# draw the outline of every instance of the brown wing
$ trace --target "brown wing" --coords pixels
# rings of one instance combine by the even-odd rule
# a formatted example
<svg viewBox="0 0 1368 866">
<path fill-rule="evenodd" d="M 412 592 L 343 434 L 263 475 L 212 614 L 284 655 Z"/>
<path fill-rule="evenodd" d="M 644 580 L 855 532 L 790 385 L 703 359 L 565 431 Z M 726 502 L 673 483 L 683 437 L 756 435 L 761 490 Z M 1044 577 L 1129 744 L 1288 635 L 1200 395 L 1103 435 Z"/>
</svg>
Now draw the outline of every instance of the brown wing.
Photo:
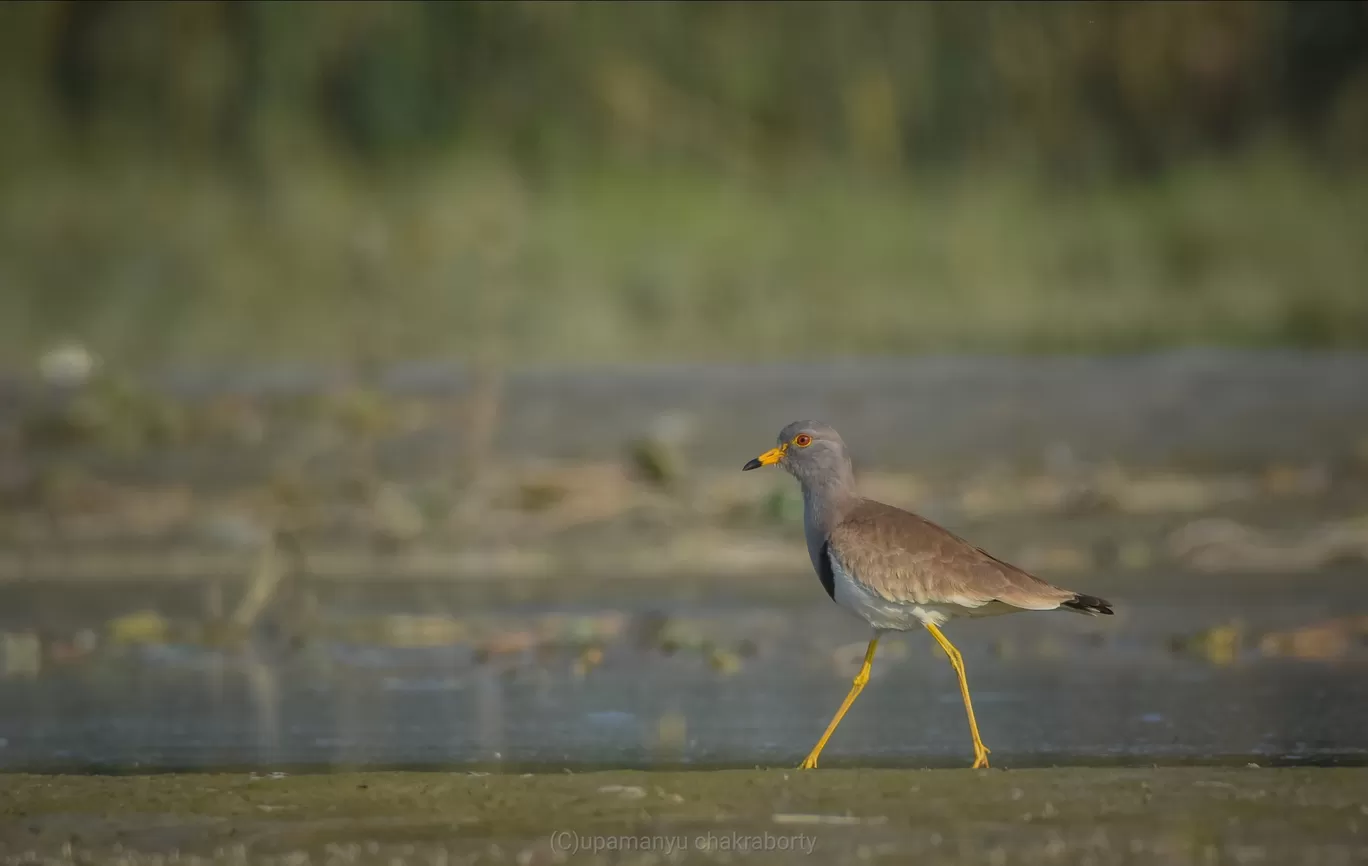
<svg viewBox="0 0 1368 866">
<path fill-rule="evenodd" d="M 950 603 L 972 608 L 996 601 L 1027 610 L 1049 610 L 1075 598 L 1076 593 L 1058 588 L 998 559 L 940 526 L 918 515 L 872 500 L 862 500 L 830 534 L 831 551 L 846 571 L 887 600 L 905 603 Z"/>
</svg>

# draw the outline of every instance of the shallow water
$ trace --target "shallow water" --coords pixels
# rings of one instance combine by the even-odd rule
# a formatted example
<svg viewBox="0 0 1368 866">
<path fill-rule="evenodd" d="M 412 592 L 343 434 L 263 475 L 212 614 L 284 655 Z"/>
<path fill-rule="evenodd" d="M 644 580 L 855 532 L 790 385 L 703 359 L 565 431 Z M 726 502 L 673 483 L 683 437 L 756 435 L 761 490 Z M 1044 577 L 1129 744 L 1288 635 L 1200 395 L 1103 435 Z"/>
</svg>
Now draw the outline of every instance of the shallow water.
<svg viewBox="0 0 1368 866">
<path fill-rule="evenodd" d="M 743 587 L 686 581 L 605 583 L 549 604 L 451 585 L 335 584 L 311 588 L 319 616 L 313 626 L 293 634 L 269 620 L 245 643 L 221 648 L 174 637 L 121 643 L 97 628 L 104 619 L 131 611 L 159 609 L 171 623 L 191 621 L 203 588 L 138 585 L 38 588 L 12 584 L 1 589 L 0 770 L 369 766 L 516 768 L 785 766 L 799 762 L 844 695 L 867 633 L 802 576 Z M 981 728 L 995 765 L 1017 767 L 1070 763 L 1368 763 L 1368 645 L 1359 631 L 1294 658 L 1271 650 L 1267 635 L 1368 611 L 1357 573 L 1311 577 L 1172 577 L 1090 588 L 1116 603 L 1118 616 L 1092 618 L 1063 613 L 1023 614 L 947 627 L 965 657 Z M 972 755 L 953 672 L 927 635 L 912 633 L 885 638 L 869 685 L 825 751 L 823 765 L 958 766 Z M 450 624 L 451 636 L 406 641 L 362 624 L 394 621 L 394 614 L 423 614 Z M 1210 632 L 1211 639 L 1176 650 L 1173 639 Z M 549 593 L 527 587 L 521 594 L 543 599 Z"/>
</svg>

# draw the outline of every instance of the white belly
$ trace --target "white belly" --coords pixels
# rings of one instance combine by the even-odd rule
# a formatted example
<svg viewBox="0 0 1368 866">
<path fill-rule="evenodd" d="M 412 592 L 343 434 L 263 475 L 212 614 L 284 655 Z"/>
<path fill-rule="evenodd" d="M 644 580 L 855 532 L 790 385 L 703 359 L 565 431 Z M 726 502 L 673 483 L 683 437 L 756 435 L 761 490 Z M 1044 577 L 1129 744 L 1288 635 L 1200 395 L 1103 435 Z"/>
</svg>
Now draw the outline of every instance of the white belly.
<svg viewBox="0 0 1368 866">
<path fill-rule="evenodd" d="M 835 602 L 850 611 L 877 629 L 904 631 L 929 624 L 938 626 L 957 615 L 964 615 L 967 611 L 955 605 L 929 603 L 923 604 L 893 602 L 879 596 L 849 576 L 833 559 L 834 597 Z"/>
<path fill-rule="evenodd" d="M 891 601 L 881 597 L 851 577 L 832 556 L 834 601 L 877 629 L 905 631 L 919 626 L 932 625 L 939 626 L 952 618 L 995 616 L 1018 611 L 1015 607 L 996 601 L 978 604 L 965 599 L 965 603 L 939 602 L 916 603 Z"/>
</svg>

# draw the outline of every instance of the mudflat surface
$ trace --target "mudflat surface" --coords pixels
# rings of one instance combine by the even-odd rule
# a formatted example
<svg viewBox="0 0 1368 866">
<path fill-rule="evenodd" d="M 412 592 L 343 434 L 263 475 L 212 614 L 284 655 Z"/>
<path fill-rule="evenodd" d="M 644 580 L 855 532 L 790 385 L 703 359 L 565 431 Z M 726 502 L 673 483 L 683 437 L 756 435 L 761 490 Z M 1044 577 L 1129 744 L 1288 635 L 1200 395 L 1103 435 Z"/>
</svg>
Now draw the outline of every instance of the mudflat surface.
<svg viewBox="0 0 1368 866">
<path fill-rule="evenodd" d="M 430 773 L 351 773 L 307 776 L 169 775 L 134 777 L 0 775 L 0 856 L 8 863 L 379 863 L 389 865 L 470 863 L 1080 863 L 1354 863 L 1368 858 L 1368 769 L 1075 768 L 1026 770 L 745 770 L 702 772 L 606 772 L 515 776 Z"/>
<path fill-rule="evenodd" d="M 1368 389 L 1368 354 L 1192 351 L 1116 358 L 935 357 L 804 364 L 519 368 L 497 374 L 434 363 L 410 363 L 348 377 L 341 370 L 280 368 L 138 377 L 111 373 L 71 389 L 0 380 L 0 581 L 111 579 L 226 579 L 252 569 L 262 544 L 287 531 L 313 574 L 356 580 L 397 577 L 504 578 L 774 571 L 806 569 L 797 486 L 779 470 L 744 474 L 739 469 L 794 418 L 824 418 L 837 424 L 850 445 L 864 494 L 924 514 L 1016 564 L 1051 575 L 1151 567 L 1300 572 L 1368 557 Z"/>
</svg>

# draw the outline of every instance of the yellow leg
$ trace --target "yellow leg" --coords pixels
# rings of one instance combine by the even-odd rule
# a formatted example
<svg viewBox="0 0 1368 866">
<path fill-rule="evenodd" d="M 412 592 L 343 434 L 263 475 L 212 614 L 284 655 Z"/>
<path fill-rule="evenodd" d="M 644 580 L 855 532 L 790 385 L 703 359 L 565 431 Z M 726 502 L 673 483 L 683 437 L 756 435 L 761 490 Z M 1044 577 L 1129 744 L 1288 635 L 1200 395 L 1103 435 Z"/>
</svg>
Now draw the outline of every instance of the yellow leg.
<svg viewBox="0 0 1368 866">
<path fill-rule="evenodd" d="M 975 757 L 973 768 L 987 768 L 989 751 L 984 745 L 980 737 L 971 701 L 962 658 L 959 652 L 935 624 L 927 624 L 926 628 L 946 653 L 957 675 L 974 747 Z"/>
<path fill-rule="evenodd" d="M 854 679 L 851 689 L 820 739 L 800 766 L 800 769 L 816 769 L 817 759 L 831 736 L 850 707 L 868 681 L 869 675 L 879 638 L 877 633 L 869 642 L 862 666 Z"/>
</svg>

